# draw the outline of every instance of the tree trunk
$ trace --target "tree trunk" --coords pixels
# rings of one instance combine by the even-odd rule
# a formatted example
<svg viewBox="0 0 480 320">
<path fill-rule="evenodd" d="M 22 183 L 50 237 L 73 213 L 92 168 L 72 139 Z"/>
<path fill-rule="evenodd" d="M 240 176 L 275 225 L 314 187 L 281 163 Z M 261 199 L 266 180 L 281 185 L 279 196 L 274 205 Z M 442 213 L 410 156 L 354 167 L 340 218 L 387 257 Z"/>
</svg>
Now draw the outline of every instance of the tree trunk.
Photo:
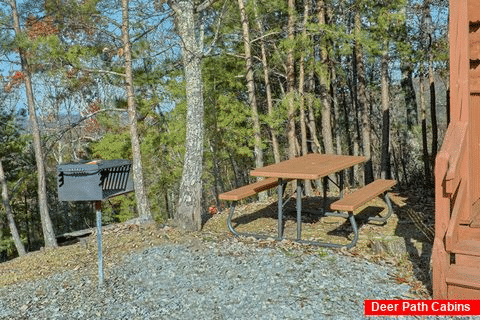
<svg viewBox="0 0 480 320">
<path fill-rule="evenodd" d="M 305 99 L 304 95 L 305 79 L 305 64 L 304 62 L 305 58 L 305 54 L 304 50 L 308 52 L 307 48 L 303 49 L 302 47 L 299 64 L 299 73 L 298 88 L 300 103 L 300 118 L 301 140 L 301 150 L 303 155 L 308 154 L 307 141 L 306 123 L 305 116 Z M 304 2 L 304 13 L 302 31 L 302 36 L 304 39 L 308 36 L 306 28 L 309 16 L 309 1 Z"/>
<path fill-rule="evenodd" d="M 304 48 L 300 57 L 299 68 L 299 75 L 298 88 L 300 103 L 300 119 L 301 141 L 301 151 L 302 155 L 306 155 L 308 153 L 307 138 L 306 120 L 305 113 L 305 98 L 304 94 L 305 84 L 305 55 L 304 50 L 308 52 L 311 50 Z M 304 13 L 302 29 L 302 36 L 305 41 L 308 36 L 307 33 L 307 25 L 309 17 L 310 8 L 309 1 L 304 2 Z M 313 192 L 310 180 L 305 180 L 304 183 L 306 196 L 312 196 Z"/>
<path fill-rule="evenodd" d="M 308 93 L 307 97 L 308 115 L 308 127 L 310 134 L 312 143 L 311 144 L 312 151 L 316 153 L 321 153 L 321 146 L 319 141 L 317 132 L 315 115 L 314 110 L 314 99 L 315 81 L 314 77 L 313 66 L 312 67 L 308 77 Z M 312 64 L 314 63 L 312 58 Z"/>
<path fill-rule="evenodd" d="M 412 66 L 413 65 L 409 64 L 402 67 L 403 78 L 401 83 L 405 97 L 406 111 L 406 122 L 408 130 L 412 130 L 413 126 L 418 124 L 418 108 L 416 100 L 416 96 L 412 78 L 413 78 L 413 73 Z"/>
<path fill-rule="evenodd" d="M 373 171 L 373 166 L 371 157 L 371 128 L 370 123 L 371 121 L 370 114 L 367 102 L 366 91 L 366 81 L 363 57 L 363 49 L 361 43 L 358 38 L 359 38 L 361 30 L 361 19 L 359 10 L 357 10 L 355 14 L 355 34 L 354 59 L 354 69 L 357 75 L 358 99 L 359 108 L 362 115 L 361 117 L 362 121 L 362 126 L 363 154 L 367 160 L 364 164 L 364 184 L 368 184 L 374 180 Z"/>
<path fill-rule="evenodd" d="M 350 131 L 351 126 L 349 118 L 347 99 L 346 98 L 345 93 L 342 94 L 343 117 L 344 117 L 343 121 L 345 125 L 346 131 L 346 133 L 347 151 L 349 155 L 353 155 L 354 154 L 352 137 L 351 130 Z M 355 181 L 355 172 L 354 167 L 350 167 L 348 171 L 348 183 L 350 186 L 354 185 Z"/>
<path fill-rule="evenodd" d="M 27 58 L 23 49 L 19 48 L 19 52 L 22 70 L 25 76 L 25 86 L 29 117 L 29 123 L 31 127 L 36 161 L 38 185 L 38 200 L 45 246 L 48 248 L 54 248 L 58 246 L 49 213 L 48 206 L 46 184 L 46 173 L 44 165 L 44 159 L 41 144 L 41 136 L 39 126 L 37 121 L 30 69 Z M 15 34 L 19 37 L 22 32 L 20 26 L 19 17 L 16 4 L 16 0 L 11 0 L 10 5 L 12 9 L 12 18 L 13 18 Z"/>
<path fill-rule="evenodd" d="M 389 99 L 389 91 L 388 68 L 388 42 L 386 39 L 384 42 L 384 51 L 382 55 L 381 64 L 381 90 L 382 112 L 383 116 L 382 127 L 382 140 L 381 163 L 381 177 L 384 179 L 389 179 L 391 175 L 390 170 L 390 131 L 389 129 L 390 125 L 389 116 L 390 112 Z"/>
<path fill-rule="evenodd" d="M 287 55 L 287 85 L 288 107 L 288 128 L 287 132 L 289 147 L 289 158 L 291 159 L 296 156 L 295 119 L 295 80 L 294 53 L 293 48 L 289 48 Z M 287 29 L 288 35 L 288 39 L 293 43 L 295 35 L 295 0 L 288 0 L 288 24 Z"/>
<path fill-rule="evenodd" d="M 122 39 L 124 47 L 126 80 L 125 85 L 127 96 L 128 113 L 132 151 L 132 166 L 135 194 L 139 216 L 142 221 L 152 221 L 152 216 L 146 190 L 145 191 L 142 163 L 140 144 L 137 127 L 137 122 L 136 107 L 132 67 L 131 43 L 129 37 L 129 0 L 122 0 Z"/>
<path fill-rule="evenodd" d="M 342 144 L 341 146 L 342 138 L 342 129 L 340 126 L 341 121 L 340 120 L 340 116 L 339 103 L 337 97 L 336 75 L 335 66 L 330 69 L 332 81 L 331 86 L 332 106 L 333 106 L 332 110 L 333 112 L 335 141 L 335 150 L 336 154 L 342 154 Z"/>
<path fill-rule="evenodd" d="M 0 182 L 2 190 L 1 192 L 2 196 L 2 199 L 6 214 L 11 234 L 15 244 L 19 256 L 25 255 L 26 253 L 23 243 L 21 241 L 20 236 L 15 223 L 13 213 L 11 209 L 9 199 L 7 182 L 3 167 L 2 161 L 0 159 Z"/>
<path fill-rule="evenodd" d="M 438 127 L 436 113 L 436 100 L 435 83 L 434 79 L 433 60 L 433 55 L 431 51 L 429 54 L 429 77 L 430 99 L 430 104 L 432 132 L 431 156 L 432 162 L 432 169 L 433 167 L 436 156 L 438 149 Z"/>
<path fill-rule="evenodd" d="M 202 47 L 201 40 L 197 39 L 196 33 L 195 12 L 195 7 L 192 0 L 186 1 L 176 1 L 174 7 L 177 17 L 176 21 L 179 34 L 181 38 L 181 44 L 186 85 L 187 115 L 186 124 L 186 132 L 185 153 L 183 169 L 180 187 L 179 201 L 175 220 L 180 228 L 191 231 L 197 231 L 201 229 L 201 222 L 202 172 L 204 129 L 204 110 L 202 86 L 202 71 L 201 67 L 202 55 Z"/>
<path fill-rule="evenodd" d="M 422 27 L 422 31 L 427 38 L 428 44 L 426 49 L 428 53 L 428 73 L 429 81 L 430 103 L 430 116 L 432 129 L 431 152 L 430 158 L 432 171 L 434 171 L 435 160 L 438 148 L 438 128 L 436 110 L 436 100 L 435 85 L 433 63 L 433 54 L 432 50 L 433 38 L 433 27 L 431 23 L 427 23 L 426 20 L 427 17 L 431 17 L 430 12 L 430 1 L 425 1 L 424 4 L 422 21 L 423 19 Z"/>
<path fill-rule="evenodd" d="M 255 164 L 256 168 L 260 168 L 263 167 L 263 152 L 261 144 L 261 130 L 257 106 L 255 90 L 255 85 L 253 71 L 253 63 L 250 44 L 250 34 L 248 17 L 246 13 L 243 0 L 238 0 L 238 3 L 240 12 L 243 34 L 244 48 L 246 67 L 246 77 L 249 102 L 252 112 L 254 135 L 254 142 Z M 260 192 L 259 197 L 260 201 L 265 201 L 268 195 L 264 192 Z M 261 181 L 263 177 L 257 177 L 257 181 Z"/>
<path fill-rule="evenodd" d="M 348 86 L 352 88 L 350 91 L 352 108 L 353 114 L 354 134 L 354 138 L 350 140 L 353 155 L 358 156 L 360 152 L 361 136 L 360 120 L 363 116 L 363 112 L 358 109 L 360 109 L 359 105 L 358 88 L 358 84 L 356 52 L 356 48 L 354 45 L 352 56 L 352 79 Z M 359 174 L 365 178 L 365 168 L 357 168 L 357 165 L 350 169 L 352 170 L 352 177 L 356 177 L 353 181 L 360 181 L 358 178 Z"/>
<path fill-rule="evenodd" d="M 325 154 L 334 154 L 334 146 L 332 134 L 331 117 L 331 105 L 328 97 L 329 87 L 329 78 L 328 74 L 329 69 L 327 65 L 328 61 L 326 45 L 327 45 L 325 39 L 320 39 L 320 67 L 321 71 L 318 74 L 320 85 L 320 99 L 322 107 L 322 131 Z M 319 8 L 318 15 L 318 22 L 321 35 L 322 36 L 324 25 L 325 27 L 325 17 L 324 0 L 318 0 L 317 4 L 317 8 Z"/>
<path fill-rule="evenodd" d="M 429 156 L 428 148 L 427 131 L 426 114 L 425 91 L 424 84 L 423 69 L 420 72 L 420 93 L 419 91 L 420 97 L 420 114 L 421 120 L 420 118 L 422 129 L 422 138 L 423 160 L 424 165 L 425 183 L 429 183 L 431 179 L 431 174 Z"/>
<path fill-rule="evenodd" d="M 330 88 L 329 92 L 331 99 L 331 110 L 333 123 L 332 130 L 334 136 L 332 142 L 332 144 L 334 140 L 334 149 L 336 154 L 342 154 L 341 140 L 341 133 L 339 117 L 339 105 L 337 95 L 337 81 L 336 64 L 330 63 L 328 66 L 330 77 Z M 334 15 L 332 6 L 326 6 L 325 13 L 327 17 L 331 17 Z M 332 52 L 336 52 L 335 42 L 329 39 L 328 44 L 332 51 Z M 340 0 L 340 5 L 342 2 Z"/>
<path fill-rule="evenodd" d="M 270 70 L 268 65 L 267 56 L 263 34 L 263 25 L 261 20 L 258 15 L 257 3 L 256 0 L 253 0 L 253 5 L 255 20 L 257 23 L 257 27 L 260 34 L 260 40 L 262 64 L 263 66 L 265 87 L 267 102 L 267 108 L 269 116 L 273 116 L 273 102 L 270 81 L 270 75 L 269 77 Z M 270 131 L 271 135 L 273 152 L 275 161 L 275 163 L 279 163 L 281 160 L 276 130 L 270 125 Z"/>
</svg>

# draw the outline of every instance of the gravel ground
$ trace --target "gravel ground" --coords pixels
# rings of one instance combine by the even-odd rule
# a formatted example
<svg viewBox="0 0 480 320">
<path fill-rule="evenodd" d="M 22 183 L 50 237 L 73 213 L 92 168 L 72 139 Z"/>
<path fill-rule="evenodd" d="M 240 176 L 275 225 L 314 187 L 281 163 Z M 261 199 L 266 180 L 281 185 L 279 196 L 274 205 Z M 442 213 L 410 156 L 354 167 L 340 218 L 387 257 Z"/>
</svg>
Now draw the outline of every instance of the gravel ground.
<svg viewBox="0 0 480 320">
<path fill-rule="evenodd" d="M 106 270 L 106 280 L 104 286 L 98 287 L 96 275 L 73 271 L 57 274 L 45 279 L 0 288 L 0 319 L 270 319 L 362 319 L 364 299 L 387 299 L 407 297 L 410 287 L 405 284 L 396 284 L 391 275 L 396 271 L 392 266 L 379 265 L 329 250 L 321 250 L 309 254 L 297 249 L 284 249 L 274 246 L 265 247 L 232 239 L 219 242 L 201 241 L 183 244 L 167 244 L 131 254 Z"/>
</svg>

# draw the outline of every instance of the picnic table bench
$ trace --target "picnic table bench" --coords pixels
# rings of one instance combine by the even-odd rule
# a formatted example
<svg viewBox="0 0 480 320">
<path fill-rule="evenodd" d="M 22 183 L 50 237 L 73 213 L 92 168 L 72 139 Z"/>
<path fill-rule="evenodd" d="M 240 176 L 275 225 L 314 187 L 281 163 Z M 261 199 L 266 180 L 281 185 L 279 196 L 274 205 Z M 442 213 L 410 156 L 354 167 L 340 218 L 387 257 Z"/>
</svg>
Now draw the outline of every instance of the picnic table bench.
<svg viewBox="0 0 480 320">
<path fill-rule="evenodd" d="M 353 192 L 334 202 L 330 205 L 330 209 L 336 211 L 332 214 L 325 213 L 329 215 L 348 217 L 336 212 L 347 212 L 351 224 L 354 231 L 354 239 L 345 247 L 350 248 L 354 246 L 358 240 L 358 229 L 354 214 L 355 211 L 369 202 L 373 199 L 384 194 L 384 198 L 388 210 L 387 215 L 383 217 L 369 217 L 368 220 L 378 222 L 385 223 L 392 214 L 393 212 L 393 208 L 387 192 L 390 189 L 396 184 L 396 180 L 391 180 L 379 179 Z"/>
<path fill-rule="evenodd" d="M 311 154 L 292 159 L 276 164 L 253 170 L 250 175 L 266 176 L 266 179 L 220 194 L 218 199 L 232 201 L 229 214 L 227 218 L 227 225 L 230 231 L 236 236 L 253 236 L 257 238 L 266 238 L 262 235 L 242 233 L 237 232 L 232 225 L 232 219 L 237 201 L 278 186 L 278 239 L 283 239 L 283 192 L 285 184 L 289 181 L 295 179 L 327 179 L 330 174 L 340 172 L 347 168 L 364 161 L 364 157 L 333 155 Z M 302 183 L 297 183 L 296 197 L 297 219 L 297 241 L 321 246 L 334 247 L 345 247 L 349 248 L 354 247 L 358 239 L 358 227 L 353 213 L 376 197 L 383 195 L 388 211 L 387 215 L 383 217 L 370 217 L 368 221 L 386 222 L 393 212 L 392 205 L 387 192 L 396 184 L 396 180 L 379 179 L 351 193 L 332 203 L 328 212 L 324 209 L 322 214 L 326 216 L 333 216 L 348 219 L 352 226 L 354 234 L 353 240 L 347 244 L 328 243 L 322 242 L 301 240 L 301 213 Z M 343 192 L 343 179 L 340 179 L 341 183 L 339 187 Z M 324 190 L 324 202 L 326 196 Z"/>
<path fill-rule="evenodd" d="M 260 181 L 237 188 L 219 195 L 219 199 L 222 200 L 231 201 L 230 212 L 227 219 L 227 225 L 230 231 L 236 236 L 241 235 L 233 228 L 231 221 L 234 214 L 235 209 L 237 202 L 245 198 L 249 197 L 278 186 L 280 182 L 280 184 L 285 184 L 292 179 L 280 180 L 276 178 L 267 178 Z M 251 234 L 243 234 L 242 235 L 248 236 Z"/>
<path fill-rule="evenodd" d="M 243 199 L 247 197 L 255 195 L 263 191 L 273 188 L 277 186 L 279 182 L 277 178 L 268 178 L 260 181 L 237 188 L 219 195 L 219 199 L 223 200 L 234 201 L 238 201 Z"/>
</svg>

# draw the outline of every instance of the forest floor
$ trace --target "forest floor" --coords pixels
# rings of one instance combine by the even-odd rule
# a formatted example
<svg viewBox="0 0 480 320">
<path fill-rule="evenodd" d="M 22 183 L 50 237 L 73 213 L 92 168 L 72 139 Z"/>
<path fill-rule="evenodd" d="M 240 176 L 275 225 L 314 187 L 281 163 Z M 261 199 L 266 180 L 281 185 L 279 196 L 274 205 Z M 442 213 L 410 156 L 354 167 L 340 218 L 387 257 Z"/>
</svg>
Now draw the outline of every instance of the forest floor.
<svg viewBox="0 0 480 320">
<path fill-rule="evenodd" d="M 334 249 L 340 254 L 359 257 L 376 263 L 394 265 L 398 269 L 394 279 L 399 283 L 408 283 L 412 288 L 412 298 L 431 298 L 430 261 L 433 240 L 434 206 L 433 190 L 427 191 L 421 187 L 415 188 L 411 187 L 407 190 L 398 189 L 391 194 L 394 205 L 394 214 L 385 225 L 366 223 L 366 217 L 377 214 L 384 215 L 386 204 L 379 200 L 359 212 L 356 216 L 359 227 L 359 240 L 356 246 L 350 250 Z M 195 243 L 226 240 L 232 237 L 226 226 L 227 209 L 217 214 L 206 217 L 202 232 L 185 233 L 167 225 L 139 225 L 130 223 L 116 224 L 105 226 L 102 233 L 104 263 L 105 269 L 114 268 L 117 262 L 125 255 L 131 252 L 168 243 Z M 79 239 L 74 243 L 54 249 L 43 249 L 0 264 L 0 286 L 3 286 L 45 277 L 58 272 L 72 270 L 97 276 L 97 248 L 95 230 L 90 235 Z M 241 238 L 246 243 L 261 246 L 275 246 L 287 252 L 291 247 L 300 248 L 306 252 L 320 252 L 324 249 L 287 240 L 279 242 L 273 240 L 277 231 L 276 202 L 271 197 L 266 203 L 255 202 L 237 206 L 233 222 L 239 232 L 266 233 L 272 235 L 272 239 L 260 240 L 249 238 Z M 302 238 L 307 240 L 332 241 L 345 244 L 352 236 L 352 231 L 345 219 L 329 217 L 317 218 L 304 215 L 304 222 L 302 226 Z M 294 201 L 290 201 L 290 213 L 287 206 L 285 221 L 285 237 L 294 239 L 296 229 L 294 207 Z M 321 198 L 313 197 L 304 200 L 303 207 L 309 209 L 321 207 Z M 327 201 L 336 198 L 332 193 Z"/>
</svg>

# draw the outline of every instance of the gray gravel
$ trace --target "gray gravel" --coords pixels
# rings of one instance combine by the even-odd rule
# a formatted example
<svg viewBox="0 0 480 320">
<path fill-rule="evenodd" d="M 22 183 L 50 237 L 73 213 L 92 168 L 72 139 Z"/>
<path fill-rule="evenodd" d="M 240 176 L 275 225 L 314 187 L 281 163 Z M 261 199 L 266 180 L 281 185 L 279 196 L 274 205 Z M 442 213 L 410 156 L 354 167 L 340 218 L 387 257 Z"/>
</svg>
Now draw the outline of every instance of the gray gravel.
<svg viewBox="0 0 480 320">
<path fill-rule="evenodd" d="M 405 297 L 411 287 L 405 284 L 398 284 L 390 278 L 395 271 L 393 267 L 374 264 L 329 250 L 319 250 L 320 254 L 306 254 L 298 249 L 283 250 L 278 247 L 263 247 L 233 239 L 219 242 L 199 242 L 195 244 L 167 244 L 128 255 L 118 265 L 109 267 L 106 271 L 106 281 L 103 287 L 98 286 L 96 275 L 89 275 L 75 271 L 56 274 L 46 279 L 0 288 L 0 319 L 270 319 L 362 319 L 364 299 L 388 299 Z"/>
</svg>

